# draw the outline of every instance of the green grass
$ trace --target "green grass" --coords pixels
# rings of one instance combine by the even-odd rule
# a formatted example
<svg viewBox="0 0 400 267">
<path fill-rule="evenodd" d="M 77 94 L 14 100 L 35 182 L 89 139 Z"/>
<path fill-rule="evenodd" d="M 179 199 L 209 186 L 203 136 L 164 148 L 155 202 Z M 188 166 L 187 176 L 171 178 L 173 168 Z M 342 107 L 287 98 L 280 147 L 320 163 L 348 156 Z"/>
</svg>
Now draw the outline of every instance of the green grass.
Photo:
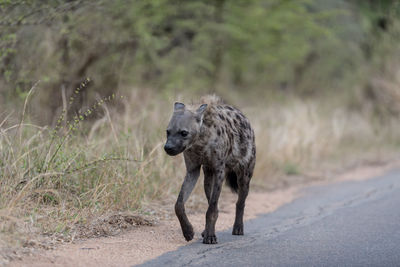
<svg viewBox="0 0 400 267">
<path fill-rule="evenodd" d="M 299 175 L 300 173 L 300 171 L 298 165 L 292 162 L 286 162 L 283 167 L 284 173 L 287 175 Z"/>
</svg>

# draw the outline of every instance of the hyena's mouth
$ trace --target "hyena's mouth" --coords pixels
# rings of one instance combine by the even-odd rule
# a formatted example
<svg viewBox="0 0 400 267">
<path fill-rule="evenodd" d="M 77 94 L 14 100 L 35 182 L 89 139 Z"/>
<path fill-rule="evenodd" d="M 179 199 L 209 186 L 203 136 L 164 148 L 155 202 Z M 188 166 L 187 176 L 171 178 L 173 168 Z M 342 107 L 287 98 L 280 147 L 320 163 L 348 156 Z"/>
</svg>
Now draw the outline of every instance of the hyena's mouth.
<svg viewBox="0 0 400 267">
<path fill-rule="evenodd" d="M 179 154 L 181 152 L 177 151 L 168 150 L 168 151 L 165 152 L 170 156 L 175 156 Z"/>
<path fill-rule="evenodd" d="M 175 156 L 179 154 L 184 151 L 186 147 L 184 147 L 181 149 L 177 149 L 165 146 L 164 149 L 169 156 Z"/>
</svg>

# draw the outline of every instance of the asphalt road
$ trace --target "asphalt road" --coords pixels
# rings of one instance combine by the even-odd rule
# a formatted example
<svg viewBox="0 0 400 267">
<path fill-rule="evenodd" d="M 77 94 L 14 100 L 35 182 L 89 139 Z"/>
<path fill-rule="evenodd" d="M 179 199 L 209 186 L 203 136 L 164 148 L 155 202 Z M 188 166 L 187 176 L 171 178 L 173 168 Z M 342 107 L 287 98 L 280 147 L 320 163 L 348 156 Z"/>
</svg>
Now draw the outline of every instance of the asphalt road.
<svg viewBox="0 0 400 267">
<path fill-rule="evenodd" d="M 272 213 L 263 215 L 256 219 L 245 222 L 245 236 L 231 236 L 231 230 L 217 233 L 219 244 L 215 245 L 205 245 L 199 240 L 147 262 L 141 266 L 400 266 L 400 169 L 380 177 L 360 182 L 346 182 L 327 186 L 313 187 L 305 190 L 303 196 Z"/>
</svg>

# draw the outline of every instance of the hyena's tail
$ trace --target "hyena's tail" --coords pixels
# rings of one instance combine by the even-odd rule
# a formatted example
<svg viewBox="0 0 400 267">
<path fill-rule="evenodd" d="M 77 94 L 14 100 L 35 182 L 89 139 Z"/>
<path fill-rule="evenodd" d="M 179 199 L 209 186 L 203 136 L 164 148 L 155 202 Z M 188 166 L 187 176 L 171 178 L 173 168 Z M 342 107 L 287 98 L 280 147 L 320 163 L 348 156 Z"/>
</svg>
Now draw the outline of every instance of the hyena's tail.
<svg viewBox="0 0 400 267">
<path fill-rule="evenodd" d="M 226 177 L 226 181 L 227 185 L 231 188 L 232 192 L 237 193 L 238 191 L 238 185 L 237 176 L 235 172 L 233 171 L 231 171 L 227 173 Z"/>
</svg>

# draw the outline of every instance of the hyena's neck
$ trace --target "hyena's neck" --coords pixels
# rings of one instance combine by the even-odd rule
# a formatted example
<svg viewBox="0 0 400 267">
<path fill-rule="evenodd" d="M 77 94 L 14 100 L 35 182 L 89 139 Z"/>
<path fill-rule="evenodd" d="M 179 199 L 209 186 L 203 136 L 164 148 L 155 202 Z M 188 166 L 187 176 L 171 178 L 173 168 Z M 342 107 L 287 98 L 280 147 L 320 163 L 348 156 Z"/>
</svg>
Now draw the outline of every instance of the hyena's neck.
<svg viewBox="0 0 400 267">
<path fill-rule="evenodd" d="M 204 152 L 207 146 L 209 134 L 207 127 L 204 127 L 204 125 L 202 125 L 198 134 L 193 141 L 190 146 L 185 150 L 188 152 L 187 154 L 192 156 L 193 155 L 200 157 L 203 157 Z"/>
</svg>

